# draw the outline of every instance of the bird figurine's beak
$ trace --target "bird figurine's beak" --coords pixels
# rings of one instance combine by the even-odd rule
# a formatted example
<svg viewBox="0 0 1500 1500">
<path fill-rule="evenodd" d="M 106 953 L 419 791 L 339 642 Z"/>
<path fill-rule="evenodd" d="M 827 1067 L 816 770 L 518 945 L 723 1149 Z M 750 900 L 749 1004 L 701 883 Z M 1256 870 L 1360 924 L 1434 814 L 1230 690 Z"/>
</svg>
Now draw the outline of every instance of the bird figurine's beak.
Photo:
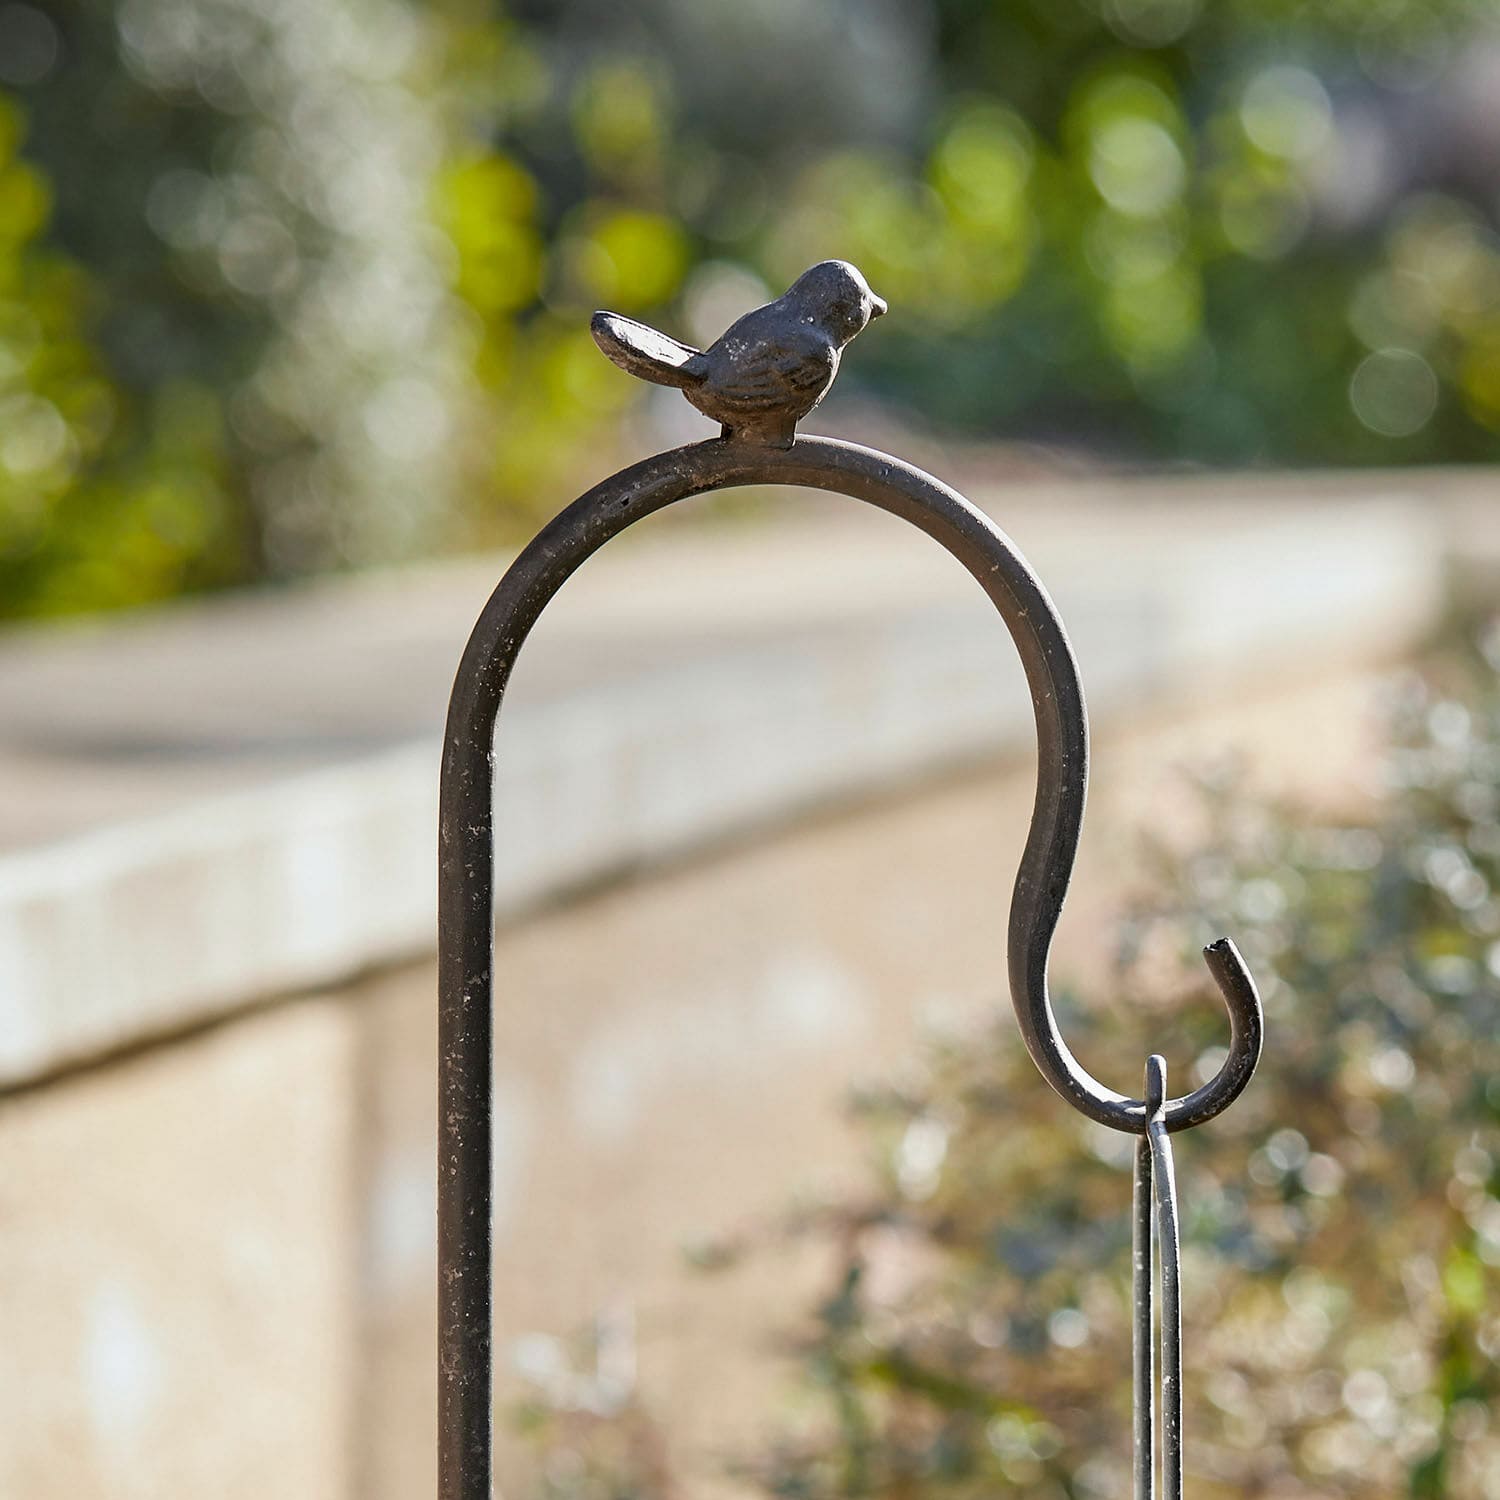
<svg viewBox="0 0 1500 1500">
<path fill-rule="evenodd" d="M 888 310 L 888 305 L 886 301 L 872 293 L 871 298 L 871 319 L 884 315 Z"/>
</svg>

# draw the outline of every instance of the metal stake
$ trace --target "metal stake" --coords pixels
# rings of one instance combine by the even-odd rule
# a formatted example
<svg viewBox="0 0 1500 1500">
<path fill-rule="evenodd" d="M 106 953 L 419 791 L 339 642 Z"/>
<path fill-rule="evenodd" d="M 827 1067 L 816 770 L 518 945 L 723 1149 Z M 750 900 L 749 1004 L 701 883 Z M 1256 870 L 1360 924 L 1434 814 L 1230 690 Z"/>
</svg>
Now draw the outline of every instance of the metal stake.
<svg viewBox="0 0 1500 1500">
<path fill-rule="evenodd" d="M 835 376 L 842 349 L 885 306 L 846 262 L 826 262 L 801 277 L 785 297 L 743 318 L 707 350 L 698 351 L 613 313 L 595 316 L 595 338 L 610 357 L 637 376 L 676 386 L 724 425 L 722 437 L 655 455 L 600 482 L 547 524 L 515 560 L 480 615 L 459 667 L 449 706 L 440 791 L 439 949 L 439 1500 L 490 1500 L 492 1479 L 492 1276 L 493 736 L 503 696 L 520 647 L 546 604 L 583 561 L 636 521 L 692 495 L 738 486 L 779 484 L 842 493 L 908 520 L 956 557 L 991 600 L 1016 642 L 1032 699 L 1038 743 L 1038 781 L 1032 817 L 1012 896 L 1007 944 L 1011 996 L 1024 1041 L 1043 1077 L 1072 1106 L 1098 1122 L 1145 1138 L 1160 1204 L 1171 1202 L 1168 1135 L 1215 1117 L 1244 1091 L 1260 1055 L 1262 1023 L 1259 995 L 1234 945 L 1223 938 L 1204 951 L 1230 1017 L 1227 1058 L 1215 1078 L 1183 1098 L 1165 1099 L 1163 1085 L 1140 1100 L 1111 1090 L 1082 1069 L 1058 1031 L 1047 980 L 1051 946 L 1076 854 L 1088 781 L 1088 725 L 1076 662 L 1056 608 L 1010 539 L 962 495 L 918 469 L 868 447 L 796 434 L 796 422 L 816 406 Z M 1163 1291 L 1164 1307 L 1176 1297 L 1175 1249 Z M 1137 1235 L 1142 1213 L 1138 1166 Z"/>
</svg>

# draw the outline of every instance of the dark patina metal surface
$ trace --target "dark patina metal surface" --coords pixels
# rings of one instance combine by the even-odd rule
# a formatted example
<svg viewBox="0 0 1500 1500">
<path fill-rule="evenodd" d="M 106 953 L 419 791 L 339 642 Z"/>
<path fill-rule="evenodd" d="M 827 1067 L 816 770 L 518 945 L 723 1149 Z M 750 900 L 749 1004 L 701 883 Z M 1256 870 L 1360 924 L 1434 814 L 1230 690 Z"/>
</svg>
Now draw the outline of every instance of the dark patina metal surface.
<svg viewBox="0 0 1500 1500">
<path fill-rule="evenodd" d="M 442 770 L 439 905 L 439 1020 L 440 1500 L 489 1500 L 491 1480 L 491 1114 L 491 1017 L 493 1001 L 493 735 L 506 685 L 523 642 L 545 605 L 585 559 L 636 521 L 687 497 L 734 486 L 782 484 L 840 493 L 903 517 L 960 560 L 995 606 L 1019 649 L 1033 704 L 1038 744 L 1038 782 L 1031 823 L 1012 897 L 1007 936 L 1010 991 L 1024 1040 L 1037 1066 L 1057 1092 L 1092 1120 L 1140 1136 L 1154 1169 L 1137 1168 L 1137 1233 L 1151 1182 L 1164 1206 L 1172 1200 L 1167 1134 L 1207 1121 L 1232 1103 L 1251 1078 L 1260 1051 L 1262 1022 L 1256 990 L 1234 945 L 1224 938 L 1204 952 L 1231 1019 L 1228 1056 L 1214 1079 L 1183 1098 L 1133 1097 L 1111 1090 L 1082 1069 L 1058 1031 L 1048 987 L 1049 954 L 1078 847 L 1088 776 L 1088 723 L 1076 661 L 1053 602 L 1007 536 L 966 498 L 926 473 L 870 448 L 795 434 L 795 423 L 820 399 L 837 368 L 837 343 L 820 387 L 810 374 L 795 372 L 801 328 L 832 344 L 836 336 L 792 295 L 807 282 L 816 290 L 830 265 L 856 278 L 861 297 L 872 296 L 854 268 L 828 261 L 800 280 L 787 297 L 744 318 L 706 353 L 724 347 L 724 373 L 713 376 L 706 356 L 610 313 L 595 317 L 595 338 L 617 363 L 649 379 L 704 359 L 701 381 L 667 380 L 726 426 L 726 436 L 657 455 L 605 479 L 547 524 L 511 566 L 484 609 L 464 653 L 450 703 Z M 761 405 L 750 403 L 734 372 L 752 367 Z M 1149 1328 L 1150 1227 L 1147 1223 L 1145 1296 Z M 1162 1303 L 1175 1306 L 1175 1256 Z M 1164 1350 L 1164 1367 L 1173 1368 L 1175 1336 Z M 1137 1248 L 1138 1307 L 1143 1285 Z M 748 325 L 740 344 L 725 343 Z"/>
</svg>

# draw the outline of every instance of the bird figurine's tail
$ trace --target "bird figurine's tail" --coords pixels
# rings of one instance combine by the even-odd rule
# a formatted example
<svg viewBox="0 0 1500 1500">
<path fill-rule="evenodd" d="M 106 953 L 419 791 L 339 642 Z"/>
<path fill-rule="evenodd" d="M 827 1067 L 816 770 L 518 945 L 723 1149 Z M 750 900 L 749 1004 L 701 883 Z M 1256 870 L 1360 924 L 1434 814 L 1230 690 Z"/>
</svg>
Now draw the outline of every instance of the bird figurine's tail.
<svg viewBox="0 0 1500 1500">
<path fill-rule="evenodd" d="M 597 345 L 610 360 L 628 373 L 656 384 L 678 388 L 687 388 L 701 384 L 706 374 L 701 351 L 677 341 L 643 323 L 609 312 L 595 312 L 591 322 L 591 333 Z"/>
</svg>

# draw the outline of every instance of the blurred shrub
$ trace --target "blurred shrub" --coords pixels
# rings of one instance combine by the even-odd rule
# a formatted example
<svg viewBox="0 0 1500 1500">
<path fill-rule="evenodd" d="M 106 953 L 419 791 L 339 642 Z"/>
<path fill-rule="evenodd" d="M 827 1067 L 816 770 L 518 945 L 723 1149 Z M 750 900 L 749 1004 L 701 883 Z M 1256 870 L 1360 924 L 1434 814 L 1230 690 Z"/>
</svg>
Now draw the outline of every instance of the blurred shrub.
<svg viewBox="0 0 1500 1500">
<path fill-rule="evenodd" d="M 627 406 L 646 397 L 596 357 L 586 315 L 603 302 L 705 339 L 817 257 L 842 254 L 860 262 L 895 309 L 844 380 L 965 434 L 1047 440 L 1128 459 L 1297 463 L 1392 463 L 1494 458 L 1500 438 L 1500 266 L 1493 185 L 1500 158 L 1492 108 L 1500 35 L 1488 0 L 1233 0 L 831 0 L 799 7 L 759 0 L 573 0 L 429 0 L 5 0 L 0 10 L 4 255 L 33 267 L 9 272 L 6 371 L 17 459 L 0 458 L 0 614 L 94 607 L 216 583 L 406 556 L 525 529 L 602 464 Z M 86 364 L 108 397 L 83 421 L 45 390 L 54 367 Z"/>
<path fill-rule="evenodd" d="M 1176 1138 L 1183 1211 L 1188 1485 L 1200 1497 L 1417 1497 L 1487 1500 L 1500 1489 L 1500 1437 L 1491 1412 L 1500 1387 L 1500 626 L 1474 655 L 1396 685 L 1388 799 L 1373 818 L 1347 823 L 1253 805 L 1229 780 L 1202 788 L 1209 835 L 1195 853 L 1156 847 L 1147 862 L 1151 899 L 1125 921 L 1111 1005 L 1069 1000 L 1063 1028 L 1116 1087 L 1131 1087 L 1118 1062 L 1138 1049 L 1121 1020 L 1147 1012 L 1151 1044 L 1193 1064 L 1199 1082 L 1219 1067 L 1222 1018 L 1199 982 L 1194 949 L 1228 925 L 1262 981 L 1268 1014 L 1267 1056 L 1248 1094 L 1207 1130 Z M 832 1291 L 791 1335 L 802 1368 L 800 1415 L 778 1443 L 740 1465 L 740 1476 L 787 1500 L 912 1496 L 962 1500 L 1015 1491 L 1046 1500 L 1128 1495 L 1130 1138 L 1079 1121 L 1041 1083 L 1007 1017 L 992 1027 L 936 1042 L 913 1077 L 863 1094 L 856 1105 L 877 1165 L 868 1193 L 800 1215 L 791 1227 L 824 1243 L 836 1266 Z M 620 1445 L 647 1417 L 618 1398 L 604 1408 L 554 1379 L 528 1412 L 546 1450 L 549 1500 L 664 1496 L 659 1444 Z M 588 1473 L 574 1489 L 557 1477 Z"/>
<path fill-rule="evenodd" d="M 53 204 L 45 178 L 19 155 L 24 126 L 20 110 L 0 93 L 0 613 L 42 614 L 130 604 L 215 578 L 235 557 L 217 409 L 209 393 L 187 382 L 164 380 L 133 404 L 91 337 L 103 291 L 75 259 L 47 246 L 42 236 Z"/>
<path fill-rule="evenodd" d="M 174 458 L 201 501 L 183 520 L 196 573 L 177 579 L 133 576 L 133 598 L 147 597 L 209 578 L 259 576 L 403 555 L 431 542 L 437 520 L 453 510 L 468 369 L 462 306 L 449 292 L 448 248 L 429 211 L 434 181 L 447 155 L 435 26 L 397 0 L 324 0 L 305 6 L 270 0 L 123 0 L 119 5 L 0 8 L 0 83 L 12 80 L 18 27 L 48 52 L 14 88 L 33 120 L 29 149 L 54 195 L 53 241 L 87 272 L 94 296 L 77 329 L 115 389 L 110 444 L 131 459 L 167 419 Z M 106 505 L 80 516 L 61 503 L 49 515 L 42 545 L 88 554 L 97 568 L 130 571 L 118 548 L 148 549 L 166 528 L 153 513 L 112 518 Z M 76 608 L 123 600 L 80 591 L 58 602 Z M 172 412 L 187 404 L 198 420 L 185 426 L 161 415 L 163 401 Z M 37 607 L 7 591 L 0 603 L 13 612 Z M 17 563 L 46 573 L 46 560 L 21 554 Z M 81 463 L 72 484 L 88 486 L 94 467 Z"/>
</svg>

